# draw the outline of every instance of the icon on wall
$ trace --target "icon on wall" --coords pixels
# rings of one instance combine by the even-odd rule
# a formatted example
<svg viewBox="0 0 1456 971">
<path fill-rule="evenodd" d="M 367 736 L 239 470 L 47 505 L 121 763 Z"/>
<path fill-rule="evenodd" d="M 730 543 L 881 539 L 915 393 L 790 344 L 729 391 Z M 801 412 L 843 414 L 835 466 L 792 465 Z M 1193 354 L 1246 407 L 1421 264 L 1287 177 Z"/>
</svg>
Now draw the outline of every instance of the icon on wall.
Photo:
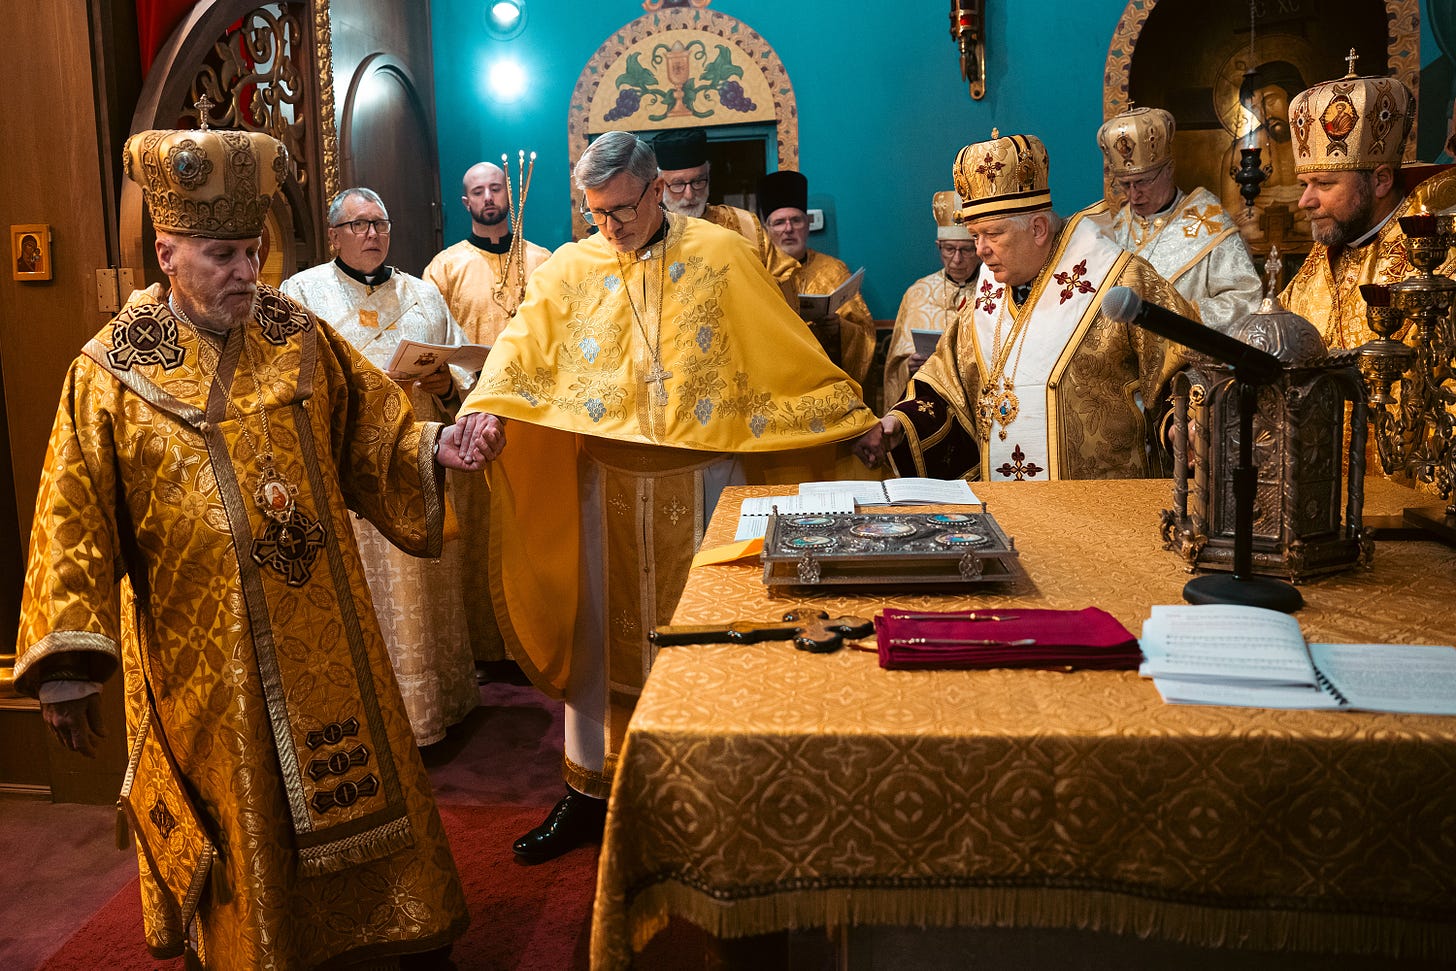
<svg viewBox="0 0 1456 971">
<path fill-rule="evenodd" d="M 26 281 L 46 281 L 52 278 L 50 227 L 46 224 L 21 224 L 11 226 L 11 249 L 14 262 L 13 279 Z"/>
</svg>

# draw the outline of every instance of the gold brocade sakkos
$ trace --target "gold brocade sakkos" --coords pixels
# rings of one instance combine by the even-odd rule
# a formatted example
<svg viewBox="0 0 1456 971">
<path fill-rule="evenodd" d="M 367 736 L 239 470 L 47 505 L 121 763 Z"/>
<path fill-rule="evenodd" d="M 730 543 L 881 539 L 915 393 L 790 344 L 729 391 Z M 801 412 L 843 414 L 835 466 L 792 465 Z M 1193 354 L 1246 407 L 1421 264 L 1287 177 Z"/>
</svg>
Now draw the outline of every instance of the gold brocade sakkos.
<svg viewBox="0 0 1456 971">
<path fill-rule="evenodd" d="M 1008 291 L 984 265 L 977 275 L 975 304 L 953 320 L 931 356 L 912 379 L 905 399 L 894 408 L 907 437 L 892 453 L 895 475 L 1004 479 L 1146 478 L 1162 475 L 1148 408 L 1157 410 L 1173 375 L 1185 362 L 1178 348 L 1140 327 L 1115 323 L 1101 313 L 1101 301 L 1110 286 L 1128 286 L 1146 300 L 1196 320 L 1197 311 L 1145 261 L 1123 251 L 1081 214 L 1068 218 L 1045 265 L 1032 282 L 1026 305 L 1010 305 Z M 1002 323 L 1000 344 L 979 333 Z M 979 467 L 965 467 L 972 452 L 979 452 Z"/>
<path fill-rule="evenodd" d="M 1445 171 L 1422 180 L 1403 200 L 1369 243 L 1358 247 L 1344 246 L 1335 251 L 1322 244 L 1315 244 L 1279 298 L 1286 309 L 1313 322 L 1329 348 L 1354 348 L 1378 337 L 1369 327 L 1366 304 L 1359 288 L 1364 284 L 1389 285 L 1400 281 L 1415 272 L 1409 257 L 1406 237 L 1399 224 L 1399 218 L 1423 210 L 1435 213 L 1456 204 L 1456 172 Z M 1456 265 L 1455 259 L 1440 271 L 1448 274 Z"/>
<path fill-rule="evenodd" d="M 376 623 L 349 521 L 353 508 L 380 525 L 394 543 L 426 556 L 441 549 L 442 483 L 432 456 L 439 425 L 416 425 L 400 390 L 314 317 L 270 288 L 261 287 L 255 317 L 204 353 L 201 335 L 171 314 L 156 287 L 134 295 L 120 315 L 88 344 L 71 368 L 50 441 L 21 616 L 17 681 L 24 687 L 40 659 L 64 653 L 93 680 L 104 681 L 124 658 L 129 731 L 146 717 L 139 650 L 148 650 L 160 725 L 220 852 L 210 893 L 199 912 L 203 953 L 209 967 L 312 966 L 345 953 L 363 958 L 447 943 L 467 924 L 463 895 Z M 184 932 L 143 859 L 141 868 L 147 941 L 157 955 L 180 954 Z M 295 492 L 291 512 L 272 519 L 256 500 L 264 440 L 271 441 L 276 474 Z M 136 595 L 133 605 L 121 584 L 123 569 Z"/>
</svg>

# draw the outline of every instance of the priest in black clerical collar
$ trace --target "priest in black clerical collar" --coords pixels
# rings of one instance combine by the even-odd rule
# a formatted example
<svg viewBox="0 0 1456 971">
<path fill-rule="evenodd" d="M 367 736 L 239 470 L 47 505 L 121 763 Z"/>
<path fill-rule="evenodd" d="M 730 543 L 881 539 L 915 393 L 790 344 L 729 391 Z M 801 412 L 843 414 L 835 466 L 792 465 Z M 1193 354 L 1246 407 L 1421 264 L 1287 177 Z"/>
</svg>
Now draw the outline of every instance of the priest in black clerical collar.
<svg viewBox="0 0 1456 971">
<path fill-rule="evenodd" d="M 370 288 L 378 287 L 389 280 L 394 269 L 385 263 L 390 248 L 391 222 L 382 203 L 374 193 L 357 192 L 339 195 L 331 209 L 328 235 L 331 246 L 336 254 L 335 264 L 343 273 Z"/>
</svg>

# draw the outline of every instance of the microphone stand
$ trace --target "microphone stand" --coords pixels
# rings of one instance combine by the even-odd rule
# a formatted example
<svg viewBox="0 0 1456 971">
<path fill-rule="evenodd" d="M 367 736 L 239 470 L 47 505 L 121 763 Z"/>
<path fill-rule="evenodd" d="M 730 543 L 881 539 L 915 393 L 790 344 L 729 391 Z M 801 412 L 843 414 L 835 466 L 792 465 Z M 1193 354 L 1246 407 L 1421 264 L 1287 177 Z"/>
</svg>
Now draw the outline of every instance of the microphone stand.
<svg viewBox="0 0 1456 971">
<path fill-rule="evenodd" d="M 1288 613 L 1300 609 L 1304 604 L 1301 594 L 1290 584 L 1275 578 L 1254 576 L 1252 566 L 1254 503 L 1257 487 L 1257 470 L 1253 460 L 1253 443 L 1258 387 L 1280 381 L 1284 366 L 1277 356 L 1142 299 L 1128 287 L 1112 287 L 1101 305 L 1104 313 L 1117 322 L 1133 324 L 1231 367 L 1238 387 L 1239 437 L 1239 457 L 1233 478 L 1235 505 L 1233 574 L 1207 574 L 1190 580 L 1183 589 L 1184 599 L 1193 604 L 1228 603 L 1270 608 Z"/>
<path fill-rule="evenodd" d="M 1305 605 L 1302 596 L 1291 584 L 1276 578 L 1255 576 L 1252 570 L 1252 559 L 1254 504 L 1257 487 L 1257 469 L 1253 460 L 1254 419 L 1257 411 L 1257 394 L 1260 382 L 1248 379 L 1237 365 L 1234 370 L 1238 394 L 1239 429 L 1239 459 L 1233 475 L 1235 509 L 1233 570 L 1231 574 L 1206 574 L 1189 580 L 1183 590 L 1184 599 L 1191 604 L 1237 604 L 1261 607 L 1292 613 Z"/>
</svg>

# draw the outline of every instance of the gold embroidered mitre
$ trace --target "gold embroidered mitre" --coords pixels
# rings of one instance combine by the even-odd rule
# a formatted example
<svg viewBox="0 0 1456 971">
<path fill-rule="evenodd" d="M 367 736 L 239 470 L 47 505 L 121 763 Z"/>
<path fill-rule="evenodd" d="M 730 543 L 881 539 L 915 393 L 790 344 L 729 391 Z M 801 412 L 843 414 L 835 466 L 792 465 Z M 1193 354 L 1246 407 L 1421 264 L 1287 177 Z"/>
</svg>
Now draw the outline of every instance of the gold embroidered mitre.
<svg viewBox="0 0 1456 971">
<path fill-rule="evenodd" d="M 958 154 L 953 169 L 954 185 L 963 202 L 959 215 L 963 223 L 1050 209 L 1052 204 L 1049 188 L 1049 159 L 1043 143 L 1034 136 L 1021 135 L 1002 137 L 993 129 L 991 140 L 966 146 Z"/>
<path fill-rule="evenodd" d="M 199 130 L 148 130 L 129 137 L 124 149 L 124 174 L 141 187 L 155 229 L 182 235 L 222 239 L 246 239 L 260 235 L 275 192 L 286 177 L 288 152 L 281 142 L 266 133 L 203 129 Z"/>
<path fill-rule="evenodd" d="M 1300 93 L 1292 102 L 1289 115 L 1297 174 L 1321 171 L 1372 170 L 1383 164 L 1400 166 L 1404 145 L 1414 123 L 1414 98 L 1402 81 L 1391 77 L 1357 77 L 1352 73 L 1343 78 L 1318 84 Z"/>
<path fill-rule="evenodd" d="M 937 240 L 970 240 L 970 232 L 959 222 L 959 214 L 962 204 L 960 196 L 952 190 L 943 190 L 933 194 L 932 209 L 937 226 Z"/>
<path fill-rule="evenodd" d="M 1135 175 L 1156 170 L 1171 160 L 1175 124 L 1173 116 L 1162 108 L 1134 108 L 1112 117 L 1098 129 L 1097 139 L 1112 177 Z"/>
</svg>

